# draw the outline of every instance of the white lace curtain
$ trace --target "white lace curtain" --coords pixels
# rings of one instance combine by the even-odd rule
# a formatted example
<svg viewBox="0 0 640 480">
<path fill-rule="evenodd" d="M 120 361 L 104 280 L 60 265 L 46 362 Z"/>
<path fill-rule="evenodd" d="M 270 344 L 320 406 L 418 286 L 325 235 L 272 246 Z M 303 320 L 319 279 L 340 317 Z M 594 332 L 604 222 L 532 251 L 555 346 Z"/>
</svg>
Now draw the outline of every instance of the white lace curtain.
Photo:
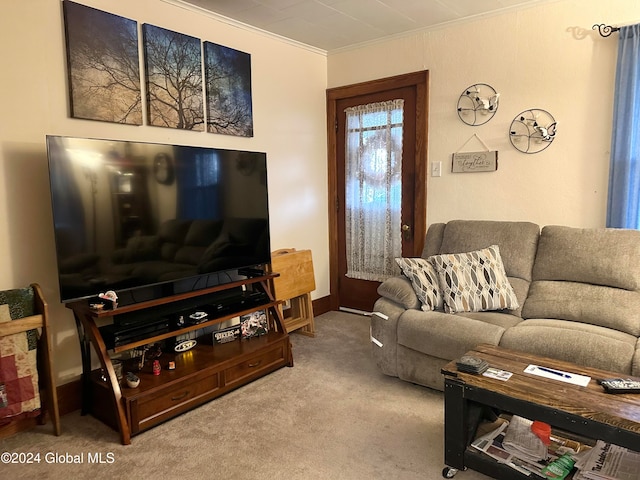
<svg viewBox="0 0 640 480">
<path fill-rule="evenodd" d="M 381 282 L 399 271 L 394 259 L 402 254 L 401 223 L 401 194 L 403 99 L 389 101 L 352 107 L 345 109 L 346 117 L 346 245 L 347 277 Z"/>
</svg>

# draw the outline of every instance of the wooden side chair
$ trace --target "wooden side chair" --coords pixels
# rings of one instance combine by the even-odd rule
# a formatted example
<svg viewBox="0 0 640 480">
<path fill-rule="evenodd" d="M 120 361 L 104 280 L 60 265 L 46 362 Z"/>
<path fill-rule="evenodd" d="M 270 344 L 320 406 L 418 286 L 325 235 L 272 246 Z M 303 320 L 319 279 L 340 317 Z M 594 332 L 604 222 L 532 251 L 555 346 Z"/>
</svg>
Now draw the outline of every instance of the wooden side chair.
<svg viewBox="0 0 640 480">
<path fill-rule="evenodd" d="M 39 284 L 31 284 L 30 287 L 0 291 L 0 439 L 38 424 L 45 424 L 47 413 L 51 418 L 55 435 L 61 435 L 61 430 L 56 389 L 53 373 L 51 346 L 51 333 L 49 328 L 48 307 Z"/>
</svg>

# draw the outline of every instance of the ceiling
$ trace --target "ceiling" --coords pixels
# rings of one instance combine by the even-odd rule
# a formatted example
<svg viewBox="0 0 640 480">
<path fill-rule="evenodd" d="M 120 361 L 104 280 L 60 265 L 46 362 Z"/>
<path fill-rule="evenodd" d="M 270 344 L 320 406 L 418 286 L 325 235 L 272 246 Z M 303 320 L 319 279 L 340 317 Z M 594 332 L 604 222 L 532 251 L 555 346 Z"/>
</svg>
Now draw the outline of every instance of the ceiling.
<svg viewBox="0 0 640 480">
<path fill-rule="evenodd" d="M 178 0 L 184 4 L 191 5 L 253 27 L 323 50 L 328 51 L 402 34 L 511 10 L 529 7 L 550 0 Z"/>
</svg>

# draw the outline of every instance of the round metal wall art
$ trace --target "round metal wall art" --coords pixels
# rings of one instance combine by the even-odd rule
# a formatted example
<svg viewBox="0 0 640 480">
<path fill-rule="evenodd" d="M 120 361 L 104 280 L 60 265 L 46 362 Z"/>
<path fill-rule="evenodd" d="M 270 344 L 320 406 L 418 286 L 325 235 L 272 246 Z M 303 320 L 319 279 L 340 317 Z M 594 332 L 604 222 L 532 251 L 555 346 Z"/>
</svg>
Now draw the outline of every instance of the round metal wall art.
<svg viewBox="0 0 640 480">
<path fill-rule="evenodd" d="M 522 112 L 515 117 L 512 122 L 509 131 L 509 137 L 512 144 L 516 149 L 524 153 L 531 154 L 538 153 L 547 148 L 555 139 L 557 128 L 557 123 L 553 116 L 547 111 L 540 109 L 530 109 Z"/>
<path fill-rule="evenodd" d="M 476 126 L 484 124 L 493 118 L 498 109 L 500 94 L 491 86 L 483 83 L 479 83 L 470 86 L 463 91 L 459 98 L 457 106 L 458 117 L 467 125 Z"/>
</svg>

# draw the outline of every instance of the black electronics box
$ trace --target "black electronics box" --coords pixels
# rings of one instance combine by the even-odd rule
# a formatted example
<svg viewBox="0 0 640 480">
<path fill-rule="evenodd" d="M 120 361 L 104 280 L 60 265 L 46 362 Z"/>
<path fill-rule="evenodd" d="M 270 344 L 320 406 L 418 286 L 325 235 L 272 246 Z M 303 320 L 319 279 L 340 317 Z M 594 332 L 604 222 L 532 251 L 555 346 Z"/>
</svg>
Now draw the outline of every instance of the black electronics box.
<svg viewBox="0 0 640 480">
<path fill-rule="evenodd" d="M 100 327 L 100 331 L 103 338 L 108 349 L 124 345 L 157 335 L 168 332 L 170 328 L 170 322 L 168 318 L 161 318 L 132 328 L 123 327 L 116 324 L 112 324 Z"/>
</svg>

